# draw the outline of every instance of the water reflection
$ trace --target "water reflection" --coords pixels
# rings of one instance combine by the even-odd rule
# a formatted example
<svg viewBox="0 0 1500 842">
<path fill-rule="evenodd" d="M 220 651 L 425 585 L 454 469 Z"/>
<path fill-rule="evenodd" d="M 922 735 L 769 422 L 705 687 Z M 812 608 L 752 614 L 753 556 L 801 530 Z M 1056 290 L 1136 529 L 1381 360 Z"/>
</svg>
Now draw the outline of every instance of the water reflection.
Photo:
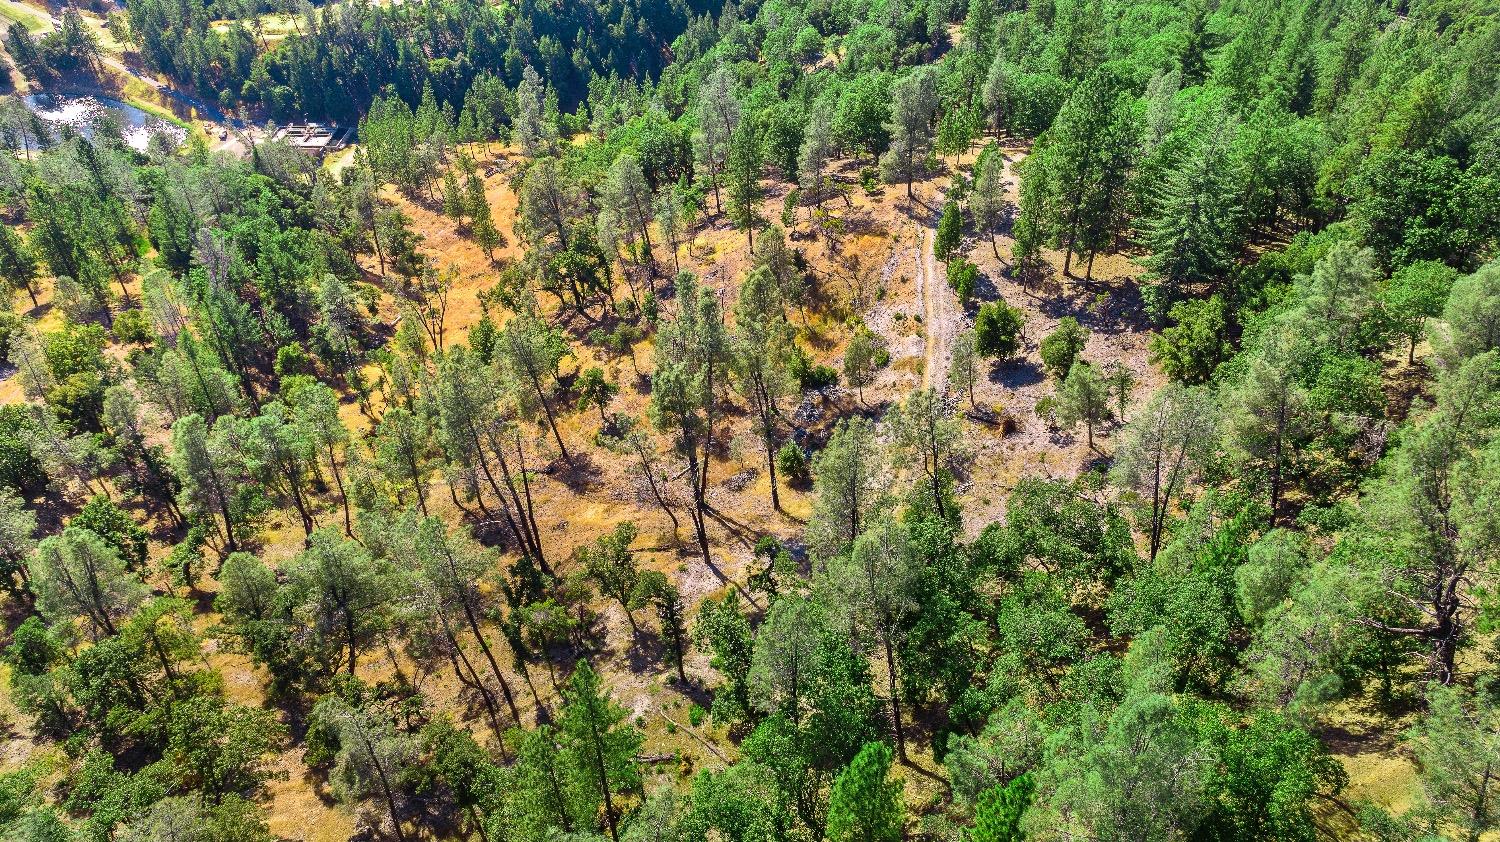
<svg viewBox="0 0 1500 842">
<path fill-rule="evenodd" d="M 117 134 L 129 146 L 139 151 L 146 151 L 154 136 L 161 136 L 175 146 L 183 142 L 187 134 L 183 128 L 134 106 L 111 98 L 86 95 L 75 96 L 43 93 L 26 96 L 24 100 L 29 108 L 40 118 L 59 132 L 66 126 L 86 137 L 92 138 L 99 133 Z"/>
</svg>

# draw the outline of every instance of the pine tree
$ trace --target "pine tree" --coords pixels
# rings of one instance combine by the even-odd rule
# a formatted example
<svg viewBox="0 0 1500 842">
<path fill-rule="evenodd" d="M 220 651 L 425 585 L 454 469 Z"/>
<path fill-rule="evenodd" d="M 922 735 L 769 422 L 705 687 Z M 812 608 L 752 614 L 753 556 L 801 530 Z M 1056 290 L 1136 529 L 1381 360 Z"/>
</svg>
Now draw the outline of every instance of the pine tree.
<svg viewBox="0 0 1500 842">
<path fill-rule="evenodd" d="M 1164 539 L 1168 519 L 1178 495 L 1194 472 L 1204 467 L 1216 448 L 1218 440 L 1218 412 L 1211 396 L 1201 388 L 1187 388 L 1172 383 L 1158 392 L 1127 426 L 1123 440 L 1116 452 L 1112 475 L 1115 481 L 1148 499 L 1149 511 L 1148 542 L 1150 558 L 1155 559 Z"/>
<path fill-rule="evenodd" d="M 1021 825 L 1021 819 L 1030 803 L 1034 789 L 1032 773 L 1023 773 L 1004 785 L 997 785 L 982 793 L 977 804 L 974 828 L 966 834 L 966 842 L 1024 842 L 1025 835 Z"/>
<path fill-rule="evenodd" d="M 829 558 L 846 552 L 869 521 L 889 506 L 890 490 L 885 480 L 887 460 L 876 437 L 874 425 L 866 418 L 858 415 L 838 421 L 826 446 L 813 459 L 814 493 L 813 511 L 807 527 L 808 543 L 818 557 Z"/>
<path fill-rule="evenodd" d="M 766 455 L 773 507 L 779 511 L 781 507 L 776 477 L 775 454 L 779 446 L 778 421 L 780 414 L 779 401 L 792 391 L 792 382 L 788 370 L 788 361 L 795 350 L 791 327 L 785 316 L 785 306 L 773 275 L 767 267 L 761 266 L 748 273 L 741 285 L 735 308 L 735 330 L 730 342 L 732 375 L 735 386 L 744 395 L 757 416 L 759 432 Z"/>
<path fill-rule="evenodd" d="M 232 553 L 238 549 L 236 508 L 233 504 L 234 488 L 242 470 L 242 464 L 233 448 L 217 430 L 211 432 L 200 416 L 192 414 L 178 420 L 172 427 L 173 452 L 172 461 L 174 472 L 182 481 L 187 506 L 201 517 L 211 518 L 216 514 L 221 517 L 225 553 Z"/>
<path fill-rule="evenodd" d="M 729 360 L 729 344 L 715 292 L 699 284 L 695 277 L 685 272 L 678 276 L 676 298 L 678 305 L 675 317 L 661 326 L 655 351 L 656 365 L 653 375 L 649 414 L 653 428 L 672 437 L 675 447 L 686 463 L 686 476 L 694 503 L 690 510 L 704 562 L 711 565 L 706 523 L 708 505 L 706 500 L 717 396 L 726 376 Z"/>
<path fill-rule="evenodd" d="M 980 365 L 975 330 L 962 331 L 955 339 L 948 375 L 948 385 L 952 390 L 966 395 L 972 409 L 978 409 L 975 401 L 974 388 L 979 379 L 979 371 Z"/>
<path fill-rule="evenodd" d="M 39 306 L 34 283 L 37 276 L 37 261 L 18 231 L 11 225 L 0 226 L 0 275 L 14 290 L 25 290 L 29 296 L 34 307 Z"/>
<path fill-rule="evenodd" d="M 754 229 L 760 222 L 758 208 L 761 196 L 760 180 L 762 165 L 761 144 L 742 127 L 731 139 L 730 148 L 725 167 L 729 217 L 735 226 L 746 233 L 748 246 L 754 251 Z"/>
<path fill-rule="evenodd" d="M 660 571 L 642 570 L 637 590 L 637 600 L 649 602 L 655 607 L 662 639 L 666 645 L 663 653 L 665 659 L 676 671 L 680 682 L 686 687 L 688 681 L 685 673 L 684 664 L 689 646 L 689 637 L 686 625 L 686 607 L 677 588 Z"/>
<path fill-rule="evenodd" d="M 1064 273 L 1068 275 L 1074 254 L 1092 255 L 1112 241 L 1123 220 L 1125 182 L 1135 145 L 1130 96 L 1123 81 L 1108 69 L 1102 68 L 1089 75 L 1072 93 L 1049 130 L 1041 137 L 1023 167 L 1020 218 L 1017 223 L 1017 254 L 1028 255 L 1044 243 L 1064 250 Z"/>
<path fill-rule="evenodd" d="M 1109 404 L 1109 390 L 1095 367 L 1080 360 L 1072 365 L 1058 392 L 1058 419 L 1064 426 L 1071 427 L 1081 422 L 1085 425 L 1089 449 L 1095 449 L 1094 436 L 1095 427 L 1110 417 Z"/>
<path fill-rule="evenodd" d="M 935 70 L 933 66 L 925 65 L 912 70 L 893 83 L 890 92 L 890 118 L 885 130 L 891 138 L 889 150 L 881 158 L 882 174 L 888 182 L 905 181 L 908 202 L 914 199 L 912 187 L 913 180 L 924 163 L 931 139 L 930 127 L 939 105 Z"/>
<path fill-rule="evenodd" d="M 443 173 L 442 204 L 443 214 L 458 224 L 462 224 L 466 211 L 465 195 L 451 166 Z"/>
<path fill-rule="evenodd" d="M 825 175 L 829 162 L 833 158 L 835 140 L 833 134 L 832 119 L 833 103 L 821 100 L 813 106 L 808 116 L 808 123 L 803 132 L 803 141 L 798 153 L 798 183 L 804 193 L 809 194 L 821 208 L 827 188 Z"/>
<path fill-rule="evenodd" d="M 962 217 L 958 202 L 949 199 L 945 204 L 936 231 L 933 243 L 934 255 L 940 260 L 947 263 L 961 244 L 962 234 Z"/>
<path fill-rule="evenodd" d="M 501 329 L 495 355 L 494 366 L 509 394 L 524 414 L 533 418 L 539 413 L 545 417 L 564 460 L 571 463 L 572 458 L 562 438 L 552 405 L 551 397 L 556 385 L 560 363 L 569 353 L 569 347 L 561 332 L 531 312 L 523 310 L 508 320 Z"/>
<path fill-rule="evenodd" d="M 727 66 L 720 64 L 713 69 L 704 80 L 698 91 L 696 110 L 698 130 L 694 137 L 694 142 L 699 158 L 706 166 L 709 182 L 714 196 L 716 212 L 722 212 L 719 187 L 733 146 L 735 133 L 740 124 L 741 106 L 737 95 L 734 75 Z"/>
<path fill-rule="evenodd" d="M 1219 280 L 1227 275 L 1243 243 L 1243 211 L 1240 202 L 1244 179 L 1232 154 L 1237 125 L 1234 116 L 1220 112 L 1209 118 L 1197 145 L 1183 162 L 1168 173 L 1154 201 L 1154 207 L 1141 224 L 1143 244 L 1152 252 L 1145 262 L 1154 284 L 1148 295 L 1148 305 L 1155 318 L 1162 319 L 1186 286 Z"/>
<path fill-rule="evenodd" d="M 601 203 L 614 214 L 629 235 L 633 244 L 638 236 L 642 245 L 641 253 L 647 263 L 654 267 L 654 258 L 650 234 L 654 198 L 644 175 L 639 158 L 632 152 L 626 152 L 618 156 L 612 165 L 601 191 Z"/>
<path fill-rule="evenodd" d="M 904 836 L 905 813 L 902 781 L 888 780 L 893 751 L 884 742 L 872 742 L 865 745 L 834 782 L 829 802 L 826 835 L 829 842 L 899 842 Z"/>
<path fill-rule="evenodd" d="M 863 388 L 873 383 L 877 372 L 889 358 L 884 339 L 861 321 L 856 326 L 846 346 L 843 364 L 843 373 L 848 384 L 858 390 L 859 400 L 863 403 Z"/>
<path fill-rule="evenodd" d="M 995 258 L 1000 261 L 996 236 L 1009 225 L 1015 213 L 1015 205 L 1008 200 L 1006 193 L 1008 185 L 1004 177 L 1005 155 L 994 144 L 982 153 L 976 166 L 975 181 L 968 201 L 977 231 L 989 237 Z"/>
<path fill-rule="evenodd" d="M 313 533 L 308 548 L 287 565 L 287 599 L 295 619 L 311 631 L 331 667 L 341 662 L 351 677 L 355 675 L 360 652 L 374 642 L 378 633 L 385 625 L 391 600 L 395 595 L 393 575 L 387 563 L 374 559 L 363 546 L 326 527 Z"/>
<path fill-rule="evenodd" d="M 602 797 L 606 824 L 613 842 L 619 842 L 619 822 L 621 817 L 615 800 L 621 795 L 639 791 L 642 779 L 633 759 L 643 743 L 642 734 L 627 722 L 627 712 L 610 699 L 598 676 L 587 661 L 581 661 L 570 680 L 559 725 L 564 750 L 584 781 Z"/>
<path fill-rule="evenodd" d="M 30 564 L 31 584 L 37 598 L 36 608 L 53 623 L 68 622 L 81 618 L 87 621 L 96 637 L 116 635 L 120 621 L 131 614 L 149 593 L 139 578 L 130 572 L 115 550 L 96 534 L 82 527 L 68 527 L 59 535 L 45 539 L 39 544 Z"/>
<path fill-rule="evenodd" d="M 899 688 L 903 676 L 896 654 L 907 634 L 917 605 L 911 596 L 918 572 L 909 533 L 906 527 L 887 515 L 868 522 L 854 542 L 852 551 L 829 559 L 815 587 L 824 603 L 842 612 L 839 625 L 846 626 L 868 646 L 883 655 L 892 725 L 898 753 L 904 758 L 906 751 L 905 725 Z"/>
</svg>

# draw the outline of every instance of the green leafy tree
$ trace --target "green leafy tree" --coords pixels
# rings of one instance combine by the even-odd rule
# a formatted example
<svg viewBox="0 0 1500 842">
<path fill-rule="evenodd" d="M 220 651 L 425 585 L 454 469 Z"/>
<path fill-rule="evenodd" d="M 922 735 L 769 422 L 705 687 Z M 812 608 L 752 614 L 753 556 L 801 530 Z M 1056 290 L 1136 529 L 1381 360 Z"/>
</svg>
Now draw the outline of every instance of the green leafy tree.
<svg viewBox="0 0 1500 842">
<path fill-rule="evenodd" d="M 947 284 L 957 295 L 961 303 L 967 305 L 972 299 L 977 288 L 979 279 L 979 270 L 975 264 L 965 259 L 959 258 L 948 263 L 946 271 Z"/>
<path fill-rule="evenodd" d="M 1171 378 L 1187 385 L 1203 383 L 1212 378 L 1218 366 L 1232 355 L 1233 350 L 1228 338 L 1227 309 L 1222 298 L 1216 295 L 1206 299 L 1176 302 L 1169 311 L 1172 325 L 1151 336 L 1148 341 L 1151 358 Z"/>
<path fill-rule="evenodd" d="M 166 756 L 171 759 L 186 785 L 217 797 L 254 790 L 270 775 L 268 758 L 281 744 L 286 731 L 270 710 L 233 704 L 211 696 L 189 697 L 173 705 L 168 716 Z"/>
<path fill-rule="evenodd" d="M 591 406 L 596 408 L 600 414 L 602 429 L 606 429 L 611 425 L 606 411 L 609 404 L 618 392 L 618 385 L 608 380 L 602 368 L 592 365 L 580 374 L 575 384 L 575 388 L 579 396 L 578 404 L 580 409 L 586 409 Z"/>
<path fill-rule="evenodd" d="M 988 358 L 1009 359 L 1019 351 L 1025 324 L 1023 312 L 1001 300 L 982 304 L 975 319 L 975 346 L 978 353 Z"/>
<path fill-rule="evenodd" d="M 59 535 L 44 539 L 38 546 L 30 564 L 31 587 L 36 594 L 38 610 L 53 623 L 66 622 L 81 618 L 87 621 L 96 636 L 117 634 L 121 620 L 129 615 L 146 597 L 147 591 L 140 579 L 130 572 L 115 550 L 96 534 L 78 527 L 68 527 Z"/>
<path fill-rule="evenodd" d="M 727 681 L 727 689 L 715 692 L 714 705 L 715 717 L 735 721 L 751 714 L 748 678 L 753 650 L 751 629 L 740 608 L 740 599 L 737 592 L 732 592 L 718 600 L 706 600 L 700 604 L 693 635 L 712 652 L 711 664 Z"/>
<path fill-rule="evenodd" d="M 145 563 L 147 555 L 148 533 L 124 510 L 107 497 L 100 495 L 93 498 L 74 516 L 68 525 L 86 529 L 104 540 L 118 555 L 130 571 L 139 570 Z"/>
<path fill-rule="evenodd" d="M 579 548 L 575 556 L 601 593 L 617 601 L 625 613 L 633 632 L 638 633 L 639 629 L 632 609 L 639 606 L 638 596 L 641 572 L 630 546 L 639 534 L 634 522 L 624 521 L 589 545 Z"/>
<path fill-rule="evenodd" d="M 1441 315 L 1458 272 L 1436 261 L 1418 261 L 1398 269 L 1386 284 L 1382 294 L 1382 304 L 1395 334 L 1407 340 L 1408 348 L 1407 364 L 1414 363 L 1416 346 L 1425 331 L 1428 319 Z"/>
</svg>

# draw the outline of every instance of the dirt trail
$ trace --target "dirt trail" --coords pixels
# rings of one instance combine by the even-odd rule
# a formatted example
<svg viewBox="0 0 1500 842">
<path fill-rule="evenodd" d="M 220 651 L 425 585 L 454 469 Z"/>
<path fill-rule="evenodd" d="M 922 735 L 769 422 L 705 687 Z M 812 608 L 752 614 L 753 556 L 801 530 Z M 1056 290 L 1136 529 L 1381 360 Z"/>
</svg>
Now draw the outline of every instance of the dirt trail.
<svg viewBox="0 0 1500 842">
<path fill-rule="evenodd" d="M 937 214 L 931 223 L 920 228 L 916 242 L 917 253 L 916 258 L 918 286 L 922 301 L 923 332 L 925 341 L 922 385 L 944 392 L 947 386 L 947 374 L 953 346 L 961 315 L 956 297 L 939 274 L 937 262 L 933 250 Z M 935 205 L 940 208 L 945 196 L 940 192 L 935 198 Z"/>
</svg>

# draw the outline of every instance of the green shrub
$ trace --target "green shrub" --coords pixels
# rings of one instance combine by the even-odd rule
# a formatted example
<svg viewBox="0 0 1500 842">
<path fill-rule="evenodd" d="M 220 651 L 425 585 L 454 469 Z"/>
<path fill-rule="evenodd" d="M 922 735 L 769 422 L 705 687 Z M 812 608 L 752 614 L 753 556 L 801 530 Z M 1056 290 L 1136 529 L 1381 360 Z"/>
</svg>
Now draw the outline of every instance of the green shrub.
<svg viewBox="0 0 1500 842">
<path fill-rule="evenodd" d="M 1019 309 L 1000 301 L 986 303 L 981 306 L 975 322 L 976 349 L 981 355 L 992 358 L 1007 359 L 1019 352 L 1021 335 L 1024 325 L 1024 314 Z"/>
<path fill-rule="evenodd" d="M 1054 331 L 1042 340 L 1040 347 L 1040 353 L 1043 365 L 1047 372 L 1053 376 L 1060 379 L 1066 376 L 1086 344 L 1089 334 L 1074 317 L 1069 316 L 1062 319 Z"/>
<path fill-rule="evenodd" d="M 804 484 L 810 479 L 809 462 L 801 447 L 793 441 L 788 440 L 778 449 L 775 460 L 776 467 L 788 484 L 799 485 Z"/>
<path fill-rule="evenodd" d="M 962 302 L 967 304 L 972 298 L 977 287 L 979 276 L 978 267 L 973 263 L 965 259 L 959 259 L 948 264 L 947 271 L 947 281 L 951 289 L 955 291 Z"/>
</svg>

